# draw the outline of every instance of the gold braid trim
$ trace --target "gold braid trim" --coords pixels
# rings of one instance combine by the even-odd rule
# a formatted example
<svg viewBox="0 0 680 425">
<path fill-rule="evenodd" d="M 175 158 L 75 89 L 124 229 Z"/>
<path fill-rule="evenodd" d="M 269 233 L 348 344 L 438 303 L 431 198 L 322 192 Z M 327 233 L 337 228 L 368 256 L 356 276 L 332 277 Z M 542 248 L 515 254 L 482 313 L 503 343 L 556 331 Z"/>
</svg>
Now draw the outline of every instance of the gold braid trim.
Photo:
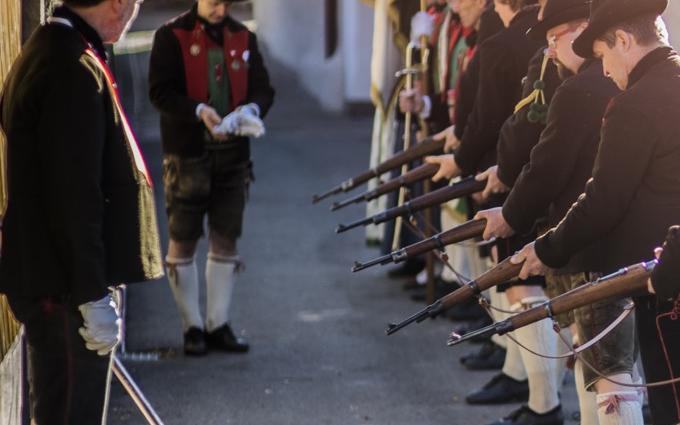
<svg viewBox="0 0 680 425">
<path fill-rule="evenodd" d="M 546 104 L 545 97 L 543 89 L 535 89 L 525 98 L 520 101 L 515 107 L 514 112 L 515 114 L 525 107 L 533 103 Z M 540 76 L 539 80 L 543 80 L 549 59 L 547 49 L 543 59 Z"/>
</svg>

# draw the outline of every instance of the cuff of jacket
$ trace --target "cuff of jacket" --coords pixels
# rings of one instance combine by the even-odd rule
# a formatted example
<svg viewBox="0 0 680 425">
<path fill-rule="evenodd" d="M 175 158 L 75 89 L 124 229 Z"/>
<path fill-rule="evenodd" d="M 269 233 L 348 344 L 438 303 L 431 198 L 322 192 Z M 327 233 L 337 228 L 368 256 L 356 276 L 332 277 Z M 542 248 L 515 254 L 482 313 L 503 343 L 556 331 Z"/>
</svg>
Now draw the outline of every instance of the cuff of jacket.
<svg viewBox="0 0 680 425">
<path fill-rule="evenodd" d="M 509 173 L 505 171 L 505 168 L 501 166 L 500 161 L 499 161 L 497 172 L 497 176 L 500 181 L 506 186 L 512 188 L 517 180 L 517 176 L 513 177 L 507 174 Z M 500 160 L 500 153 L 498 156 L 499 160 Z"/>
<path fill-rule="evenodd" d="M 461 176 L 467 176 L 475 174 L 477 171 L 477 169 L 466 156 L 465 151 L 461 145 L 454 153 L 454 156 L 456 164 L 461 171 Z"/>
<path fill-rule="evenodd" d="M 556 269 L 566 266 L 570 258 L 568 254 L 560 250 L 560 244 L 555 240 L 555 234 L 554 230 L 551 230 L 535 241 L 535 250 L 536 254 L 543 264 L 551 268 Z"/>
<path fill-rule="evenodd" d="M 520 205 L 518 208 L 515 204 L 513 195 L 511 191 L 510 194 L 503 204 L 502 211 L 502 216 L 511 228 L 518 234 L 523 235 L 529 233 L 533 228 L 535 223 L 534 219 L 530 221 L 526 219 L 531 215 L 527 215 L 525 210 Z"/>
</svg>

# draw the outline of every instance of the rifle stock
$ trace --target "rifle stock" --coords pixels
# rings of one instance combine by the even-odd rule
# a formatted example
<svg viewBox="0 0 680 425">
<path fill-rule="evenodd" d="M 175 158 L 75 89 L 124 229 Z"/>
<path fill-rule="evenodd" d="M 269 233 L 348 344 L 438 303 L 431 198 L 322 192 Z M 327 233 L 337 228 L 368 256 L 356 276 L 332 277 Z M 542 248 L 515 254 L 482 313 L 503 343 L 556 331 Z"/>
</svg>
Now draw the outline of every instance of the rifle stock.
<svg viewBox="0 0 680 425">
<path fill-rule="evenodd" d="M 472 333 L 463 336 L 453 335 L 447 345 L 456 345 L 474 337 L 480 335 L 504 334 L 532 324 L 544 319 L 556 316 L 593 303 L 610 299 L 615 299 L 647 294 L 647 282 L 658 260 L 646 262 L 623 268 L 616 272 L 592 282 L 583 285 L 532 308 L 519 313 L 503 321 L 495 323 Z"/>
<path fill-rule="evenodd" d="M 442 249 L 446 246 L 457 243 L 476 237 L 481 236 L 486 225 L 486 219 L 472 220 L 423 240 L 395 251 L 391 253 L 365 263 L 355 262 L 352 272 L 357 272 L 379 264 L 383 265 L 391 263 L 399 263 L 405 261 L 409 258 L 415 257 L 436 249 Z"/>
<path fill-rule="evenodd" d="M 367 202 L 405 186 L 418 182 L 431 177 L 438 171 L 438 165 L 434 164 L 424 164 L 400 176 L 386 182 L 373 189 L 341 202 L 336 202 L 332 204 L 331 211 L 336 211 L 349 205 L 365 201 Z"/>
<path fill-rule="evenodd" d="M 433 318 L 456 305 L 466 301 L 471 298 L 478 295 L 485 290 L 517 277 L 523 264 L 512 264 L 509 257 L 490 270 L 473 280 L 438 300 L 415 315 L 397 324 L 389 324 L 386 332 L 389 336 L 407 325 L 414 322 L 420 322 L 429 317 Z M 414 317 L 418 317 L 421 320 L 410 320 Z"/>
<path fill-rule="evenodd" d="M 336 233 L 341 233 L 346 231 L 363 225 L 374 224 L 380 224 L 396 218 L 400 216 L 407 216 L 419 211 L 436 206 L 455 199 L 470 195 L 483 190 L 486 185 L 486 180 L 478 181 L 473 177 L 469 177 L 455 184 L 436 190 L 407 202 L 402 205 L 390 208 L 382 212 L 347 225 L 340 224 L 336 229 Z"/>
<path fill-rule="evenodd" d="M 391 170 L 418 159 L 426 155 L 432 154 L 443 149 L 445 140 L 436 141 L 431 138 L 427 138 L 411 148 L 400 152 L 373 168 L 343 182 L 339 185 L 328 191 L 320 195 L 314 195 L 312 202 L 317 203 L 324 199 L 337 194 L 350 191 L 362 184 Z"/>
</svg>

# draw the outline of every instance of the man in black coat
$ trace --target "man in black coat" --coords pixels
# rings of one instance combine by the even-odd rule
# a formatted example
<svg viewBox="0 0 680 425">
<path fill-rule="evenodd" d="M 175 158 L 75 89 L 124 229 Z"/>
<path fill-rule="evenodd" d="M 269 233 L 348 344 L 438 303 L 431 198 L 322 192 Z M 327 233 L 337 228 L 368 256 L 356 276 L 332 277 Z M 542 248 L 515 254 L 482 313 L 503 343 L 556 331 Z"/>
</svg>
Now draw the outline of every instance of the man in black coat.
<svg viewBox="0 0 680 425">
<path fill-rule="evenodd" d="M 547 125 L 538 143 L 531 152 L 531 159 L 524 167 L 502 208 L 496 208 L 480 212 L 476 217 L 487 219 L 484 238 L 507 237 L 515 233 L 526 234 L 535 229 L 536 222 L 546 215 L 550 226 L 556 225 L 575 201 L 590 176 L 599 144 L 599 131 L 606 107 L 619 90 L 604 76 L 601 63 L 593 59 L 585 60 L 574 53 L 570 43 L 585 29 L 589 6 L 580 0 L 548 0 L 545 19 L 530 31 L 530 36 L 547 37 L 551 44 L 549 53 L 557 63 L 562 75 L 577 74 L 566 80 L 557 90 L 550 106 Z M 589 362 L 600 369 L 631 374 L 633 365 L 634 321 L 630 318 L 607 338 L 607 343 L 585 352 Z M 615 304 L 595 305 L 579 311 L 577 317 L 580 339 L 585 342 L 601 331 L 600 323 L 608 323 L 616 319 L 625 300 Z M 548 292 L 554 297 L 574 287 L 589 280 L 579 272 L 580 268 L 575 260 L 570 265 L 548 276 Z M 597 422 L 596 411 L 592 403 L 587 407 L 588 402 L 595 401 L 585 391 L 585 387 L 591 387 L 599 377 L 579 363 L 578 388 L 582 418 L 588 423 Z M 562 318 L 563 326 L 572 324 L 573 318 Z M 544 326 L 552 333 L 550 321 L 537 323 Z M 599 318 L 594 324 L 592 318 Z"/>
<path fill-rule="evenodd" d="M 659 257 L 659 263 L 653 271 L 650 283 L 650 292 L 655 293 L 660 300 L 667 301 L 676 300 L 680 294 L 680 226 L 676 225 L 669 228 L 663 247 L 656 250 L 657 257 Z"/>
<path fill-rule="evenodd" d="M 263 117 L 272 105 L 274 93 L 254 33 L 228 15 L 232 1 L 218 0 L 198 0 L 191 9 L 163 26 L 156 32 L 150 61 L 149 80 L 151 101 L 161 113 L 161 132 L 164 156 L 164 181 L 170 240 L 166 261 L 170 285 L 183 321 L 185 354 L 204 355 L 209 347 L 224 351 L 245 352 L 250 348 L 243 338 L 235 336 L 229 324 L 229 313 L 233 288 L 241 263 L 235 243 L 241 235 L 243 215 L 249 184 L 252 178 L 249 137 L 260 137 L 264 132 Z M 205 322 L 200 313 L 198 279 L 195 256 L 197 242 L 204 235 L 203 222 L 207 214 L 209 231 L 209 251 L 205 274 L 206 280 L 207 316 Z"/>
<path fill-rule="evenodd" d="M 100 424 L 105 413 L 111 353 L 119 339 L 119 321 L 109 286 L 157 278 L 163 274 L 151 183 L 143 160 L 120 103 L 113 78 L 107 64 L 104 43 L 116 42 L 136 13 L 141 2 L 134 0 L 65 0 L 45 25 L 35 31 L 11 70 L 0 103 L 0 124 L 7 137 L 9 202 L 4 219 L 2 255 L 0 262 L 0 292 L 5 293 L 16 317 L 25 327 L 28 349 L 30 397 L 32 422 L 42 425 Z"/>
<path fill-rule="evenodd" d="M 660 16 L 666 6 L 666 0 L 605 0 L 593 4 L 590 25 L 574 43 L 574 49 L 582 57 L 602 57 L 604 70 L 624 92 L 611 101 L 603 121 L 600 146 L 591 178 L 582 194 L 559 224 L 534 243 L 527 245 L 512 261 L 525 263 L 520 276 L 545 273 L 547 269 L 564 267 L 576 255 L 581 256 L 582 271 L 592 274 L 606 273 L 647 258 L 663 238 L 668 227 L 675 223 L 680 213 L 680 142 L 677 137 L 680 126 L 677 117 L 680 110 L 680 57 L 668 46 Z M 636 322 L 645 374 L 649 381 L 667 380 L 678 366 L 666 354 L 672 351 L 666 342 L 680 340 L 680 328 L 675 321 L 669 320 L 661 325 L 658 321 L 660 316 L 673 307 L 650 298 L 636 298 Z M 600 380 L 597 384 L 600 424 L 614 423 L 616 416 L 630 418 L 639 403 L 627 388 Z M 677 399 L 677 390 L 667 386 L 649 389 L 650 405 L 655 424 L 676 424 L 680 419 L 680 403 Z M 618 381 L 630 381 L 625 374 Z"/>
</svg>

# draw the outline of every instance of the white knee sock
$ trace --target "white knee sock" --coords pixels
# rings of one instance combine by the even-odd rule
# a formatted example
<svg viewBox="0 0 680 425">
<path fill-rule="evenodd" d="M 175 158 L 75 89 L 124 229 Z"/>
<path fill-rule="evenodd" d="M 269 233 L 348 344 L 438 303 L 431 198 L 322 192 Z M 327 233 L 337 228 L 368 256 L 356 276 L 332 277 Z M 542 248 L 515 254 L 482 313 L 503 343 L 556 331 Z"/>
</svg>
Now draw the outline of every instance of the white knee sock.
<svg viewBox="0 0 680 425">
<path fill-rule="evenodd" d="M 200 329 L 204 327 L 202 318 L 200 312 L 198 278 L 196 264 L 193 258 L 185 259 L 166 257 L 168 279 L 170 284 L 170 287 L 179 311 L 185 333 L 191 327 L 196 327 Z"/>
<path fill-rule="evenodd" d="M 641 408 L 641 404 L 638 392 L 634 390 L 630 391 L 622 391 L 605 393 L 597 395 L 598 415 L 600 425 L 644 425 Z"/>
<path fill-rule="evenodd" d="M 206 328 L 209 333 L 228 322 L 230 307 L 234 285 L 235 285 L 237 269 L 240 263 L 239 256 L 223 257 L 209 254 L 206 266 L 206 281 L 207 289 L 206 295 L 207 313 Z"/>
<path fill-rule="evenodd" d="M 508 339 L 507 341 L 506 356 L 502 370 L 504 374 L 518 381 L 523 381 L 527 379 L 527 373 L 523 363 L 520 348 L 516 343 Z"/>
<path fill-rule="evenodd" d="M 598 412 L 596 397 L 596 393 L 593 391 L 586 391 L 583 372 L 584 366 L 581 361 L 577 360 L 574 367 L 575 383 L 578 398 L 580 414 L 580 425 L 599 425 Z"/>
<path fill-rule="evenodd" d="M 532 411 L 541 414 L 547 413 L 557 407 L 560 403 L 558 392 L 559 387 L 556 374 L 557 360 L 540 357 L 520 347 L 521 358 L 527 375 L 530 390 L 528 406 Z M 553 329 L 551 320 L 545 319 L 536 323 L 520 328 L 514 332 L 515 337 L 520 344 L 538 353 L 555 357 L 558 353 L 558 335 Z M 544 297 L 533 297 L 524 299 L 519 303 L 512 306 L 512 310 L 518 312 L 523 311 L 526 306 L 532 306 L 548 299 Z"/>
</svg>

